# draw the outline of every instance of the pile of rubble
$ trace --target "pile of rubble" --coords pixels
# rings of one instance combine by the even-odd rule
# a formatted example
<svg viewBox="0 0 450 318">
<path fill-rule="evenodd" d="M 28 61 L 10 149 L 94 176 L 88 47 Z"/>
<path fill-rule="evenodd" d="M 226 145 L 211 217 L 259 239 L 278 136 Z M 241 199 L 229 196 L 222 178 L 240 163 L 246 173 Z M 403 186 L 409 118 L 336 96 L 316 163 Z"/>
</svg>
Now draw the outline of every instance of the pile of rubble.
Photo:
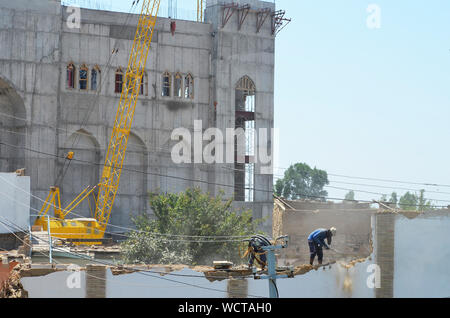
<svg viewBox="0 0 450 318">
<path fill-rule="evenodd" d="M 21 264 L 17 264 L 12 270 L 8 279 L 4 281 L 0 289 L 0 298 L 28 298 L 28 293 L 23 287 L 20 281 L 21 277 L 20 273 L 21 269 Z"/>
</svg>

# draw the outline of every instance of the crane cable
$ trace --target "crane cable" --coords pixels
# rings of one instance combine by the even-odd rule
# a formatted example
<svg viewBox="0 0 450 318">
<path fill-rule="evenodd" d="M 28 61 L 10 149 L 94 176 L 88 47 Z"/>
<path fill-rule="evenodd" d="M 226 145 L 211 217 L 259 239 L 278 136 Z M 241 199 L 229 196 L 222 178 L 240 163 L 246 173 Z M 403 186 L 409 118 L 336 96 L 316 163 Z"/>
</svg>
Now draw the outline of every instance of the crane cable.
<svg viewBox="0 0 450 318">
<path fill-rule="evenodd" d="M 97 90 L 95 97 L 88 109 L 82 122 L 79 129 L 80 130 L 85 126 L 95 106 L 99 102 L 100 93 L 106 81 L 101 81 L 100 86 Z M 59 186 L 66 174 L 70 166 L 72 159 L 69 155 L 66 155 L 63 165 L 55 180 L 55 186 Z M 123 38 L 124 33 L 128 24 L 129 24 L 129 20 L 133 10 L 133 7 L 139 3 L 139 0 L 135 0 L 132 4 L 124 22 L 121 26 L 120 34 L 120 38 Z M 112 59 L 118 52 L 118 47 L 114 47 L 109 57 L 105 68 L 106 70 L 106 75 L 108 75 L 110 71 L 110 67 L 112 63 Z M 76 135 L 72 143 L 71 150 L 79 143 L 80 139 L 80 135 Z M 68 162 L 67 167 L 66 164 L 67 160 Z M 89 74 L 86 75 L 89 76 Z"/>
</svg>

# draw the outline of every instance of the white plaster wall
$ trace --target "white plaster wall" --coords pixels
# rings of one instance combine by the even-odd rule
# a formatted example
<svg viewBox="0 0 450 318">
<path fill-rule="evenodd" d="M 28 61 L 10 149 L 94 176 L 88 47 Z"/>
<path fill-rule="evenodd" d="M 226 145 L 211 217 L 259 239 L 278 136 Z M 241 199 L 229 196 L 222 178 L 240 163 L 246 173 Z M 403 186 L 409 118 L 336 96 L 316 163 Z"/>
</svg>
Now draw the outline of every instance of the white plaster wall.
<svg viewBox="0 0 450 318">
<path fill-rule="evenodd" d="M 30 217 L 30 177 L 25 176 L 21 177 L 17 176 L 16 173 L 0 173 L 0 221 L 5 222 L 5 219 L 24 230 L 28 230 Z M 0 222 L 0 234 L 10 233 L 10 230 Z"/>
</svg>

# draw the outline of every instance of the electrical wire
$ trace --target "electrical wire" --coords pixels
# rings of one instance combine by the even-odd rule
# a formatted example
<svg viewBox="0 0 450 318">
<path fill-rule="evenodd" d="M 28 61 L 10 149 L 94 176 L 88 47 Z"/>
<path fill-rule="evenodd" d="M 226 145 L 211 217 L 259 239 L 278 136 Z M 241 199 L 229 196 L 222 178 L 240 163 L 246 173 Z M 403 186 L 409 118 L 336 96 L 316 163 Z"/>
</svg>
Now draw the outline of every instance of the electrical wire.
<svg viewBox="0 0 450 318">
<path fill-rule="evenodd" d="M 177 237 L 182 237 L 210 239 L 232 238 L 236 238 L 236 240 L 201 240 L 166 240 L 166 242 L 176 242 L 199 243 L 214 243 L 237 242 L 241 242 L 245 238 L 249 238 L 249 235 L 237 236 L 209 236 L 191 235 L 173 234 L 169 234 L 138 230 L 126 227 L 110 224 L 113 227 L 115 227 L 134 232 L 152 235 L 154 236 Z M 1 179 L 10 185 L 19 190 L 45 203 L 45 201 L 27 191 L 22 189 L 11 183 L 7 180 L 0 176 L 0 180 Z M 32 210 L 37 212 L 41 212 L 40 211 L 30 206 L 16 200 L 10 197 L 4 193 L 0 192 L 1 195 L 5 196 L 11 200 Z M 111 232 L 105 231 L 104 233 L 115 235 L 122 235 L 115 232 Z M 81 217 L 85 216 L 72 212 L 71 213 L 75 215 Z M 121 236 L 127 236 L 126 234 Z"/>
<path fill-rule="evenodd" d="M 340 184 L 353 185 L 367 187 L 371 187 L 388 189 L 399 190 L 405 190 L 410 191 L 419 192 L 423 189 L 412 188 L 398 187 L 369 184 L 354 183 L 348 182 L 339 181 L 333 180 L 328 181 L 332 184 L 335 183 Z M 450 192 L 445 192 L 429 190 L 426 190 L 427 193 L 433 193 L 446 195 L 450 195 Z"/>
<path fill-rule="evenodd" d="M 235 185 L 232 185 L 200 180 L 168 175 L 157 173 L 141 171 L 127 168 L 123 168 L 123 170 L 144 174 L 176 179 L 201 183 L 225 187 L 235 188 Z M 46 155 L 58 158 L 62 158 L 60 156 L 24 147 L 8 144 L 4 142 L 0 142 L 2 144 L 10 147 L 23 149 L 29 151 Z M 302 193 L 298 194 L 304 197 L 324 200 L 328 199 L 333 200 L 345 200 L 345 198 L 337 198 L 325 196 L 312 195 Z M 90 161 L 77 159 L 72 160 L 92 165 L 101 166 L 105 166 L 102 164 Z M 253 188 L 252 190 L 261 192 L 270 193 L 273 195 L 273 190 L 270 190 Z M 404 204 L 404 206 L 419 207 L 422 205 L 412 204 Z M 357 200 L 360 202 L 375 203 L 371 200 Z M 434 205 L 434 207 L 441 207 L 445 208 L 448 206 L 440 205 Z"/>
<path fill-rule="evenodd" d="M 91 115 L 95 105 L 97 105 L 99 98 L 101 89 L 106 81 L 101 81 L 100 86 L 95 95 L 95 97 L 88 109 L 82 122 L 79 130 L 83 129 L 89 119 L 90 115 Z M 72 161 L 70 159 L 67 166 L 63 165 L 61 172 L 57 174 L 56 179 L 54 183 L 57 187 L 64 178 L 69 168 Z M 135 4 L 138 5 L 134 0 L 127 15 L 124 23 L 122 24 L 120 33 L 122 31 L 121 38 L 124 33 Z M 118 51 L 118 49 L 114 48 L 111 53 L 107 62 L 106 69 L 106 75 L 108 76 L 111 69 L 110 67 L 112 63 L 112 59 Z M 75 139 L 73 140 L 71 150 L 79 143 L 80 139 L 80 135 L 75 135 Z M 89 77 L 89 74 L 85 75 Z"/>
<path fill-rule="evenodd" d="M 450 189 L 450 185 L 445 184 L 431 183 L 423 183 L 418 182 L 404 181 L 389 179 L 376 178 L 366 177 L 351 176 L 339 174 L 330 173 L 326 173 L 330 176 L 340 177 L 345 178 L 356 179 L 367 180 L 384 182 L 395 183 L 409 184 L 418 185 L 428 186 L 437 187 L 449 187 Z M 276 167 L 278 168 L 277 169 L 286 170 L 290 169 L 288 168 Z"/>
<path fill-rule="evenodd" d="M 122 266 L 123 268 L 143 275 L 157 278 L 177 283 L 186 285 L 187 286 L 199 288 L 219 292 L 226 293 L 226 291 L 216 289 L 179 281 L 160 276 L 152 275 L 150 274 L 169 275 L 181 277 L 200 278 L 205 278 L 205 275 L 193 275 L 173 273 L 162 272 L 149 270 L 139 270 L 130 267 Z M 115 264 L 103 261 L 96 260 L 91 258 L 89 258 L 90 261 L 107 266 L 118 266 Z M 78 257 L 86 259 L 87 256 L 78 253 L 70 252 L 63 250 L 65 252 L 69 253 Z M 244 295 L 257 298 L 265 298 L 265 297 L 247 294 Z M 219 277 L 215 276 L 215 278 L 226 279 L 230 279 L 230 277 Z M 6 226 L 11 227 L 4 222 L 0 220 L 0 222 Z M 52 247 L 53 250 L 58 250 L 58 247 Z M 249 276 L 240 275 L 244 278 Z M 41 240 L 48 243 L 50 243 L 49 241 Z M 31 236 L 35 236 L 31 233 L 30 234 Z M 25 242 L 19 238 L 20 241 Z M 0 218 L 4 219 L 1 215 Z M 16 227 L 19 229 L 21 227 Z"/>
<path fill-rule="evenodd" d="M 352 183 L 333 180 L 328 181 L 331 183 L 333 183 L 362 186 L 373 187 L 391 189 L 398 189 L 419 192 L 423 189 L 412 188 L 398 187 L 397 185 L 396 187 L 392 186 L 391 187 L 387 186 L 368 184 Z M 446 192 L 429 190 L 427 188 L 426 192 L 428 193 L 445 194 L 450 195 L 450 192 Z M 236 171 L 245 172 L 247 172 L 243 169 L 240 169 L 228 167 L 222 167 L 223 169 Z M 285 177 L 282 175 L 273 174 L 274 179 L 282 179 Z M 388 195 L 383 193 L 379 193 L 367 192 L 373 194 Z M 428 199 L 431 200 L 439 201 L 440 200 L 434 199 Z M 363 191 L 358 191 L 361 192 Z M 447 202 L 449 201 L 444 201 Z"/>
<path fill-rule="evenodd" d="M 189 181 L 219 186 L 226 187 L 235 188 L 235 185 L 224 184 L 202 180 L 186 178 L 182 177 L 167 175 L 159 173 L 148 172 L 127 168 L 122 168 L 122 170 L 143 174 L 163 177 L 181 180 L 185 181 Z M 0 141 L 0 144 L 10 147 L 15 148 L 22 149 L 36 153 L 62 159 L 64 159 L 64 157 L 36 150 L 30 148 L 13 145 Z M 80 162 L 96 166 L 102 166 L 109 167 L 107 165 L 95 162 L 85 160 L 77 159 L 72 159 L 72 161 Z M 262 192 L 273 193 L 273 190 L 257 189 L 253 188 L 252 190 Z"/>
<path fill-rule="evenodd" d="M 338 187 L 326 185 L 324 187 L 336 189 L 341 190 L 358 192 L 372 194 L 386 196 L 388 196 L 388 194 L 384 193 L 373 192 L 362 190 L 353 189 Z M 450 201 L 448 200 L 443 200 L 437 199 L 427 198 L 427 201 L 433 201 L 450 203 Z"/>
<path fill-rule="evenodd" d="M 278 298 L 279 298 L 279 293 L 276 282 L 272 280 L 270 280 L 270 281 L 274 287 L 276 291 L 277 296 L 275 297 Z"/>
<path fill-rule="evenodd" d="M 330 180 L 330 183 L 336 183 L 362 186 L 383 188 L 396 189 L 418 192 L 422 189 L 417 189 L 401 187 L 388 186 L 369 184 L 364 184 L 344 182 L 342 181 Z M 147 154 L 152 153 L 147 149 L 154 149 L 160 151 L 167 151 L 167 154 L 171 152 L 171 148 L 157 147 L 154 146 L 150 147 L 144 146 L 140 144 L 130 143 L 128 144 L 144 149 Z M 46 124 L 40 123 L 33 121 L 28 121 L 35 124 L 44 126 L 63 131 L 68 135 L 70 133 L 65 129 L 56 127 Z M 3 116 L 15 119 L 24 120 L 23 118 L 0 112 L 0 116 Z M 83 135 L 87 137 L 92 137 L 92 135 L 81 131 L 77 131 L 72 133 L 73 134 Z M 25 133 L 17 132 L 9 130 L 2 128 L 0 128 L 2 130 L 10 133 L 24 135 L 28 135 Z M 444 194 L 450 194 L 450 192 L 445 192 L 429 190 L 425 191 L 429 193 Z M 228 167 L 220 167 L 224 169 L 245 172 L 245 169 L 240 169 Z M 329 173 L 328 175 L 340 176 L 350 178 L 356 178 L 367 179 L 372 180 L 373 178 L 354 177 L 331 174 Z M 411 183 L 416 184 L 430 186 L 434 187 L 441 186 L 446 186 L 433 183 L 434 184 L 429 184 Z M 283 178 L 285 176 L 277 175 L 272 175 L 277 179 Z M 373 179 L 377 181 L 381 181 L 390 182 L 389 180 L 383 179 Z M 402 183 L 409 183 L 411 182 L 399 181 L 395 182 Z M 99 150 L 96 148 L 89 149 L 93 151 Z M 287 168 L 278 167 L 278 169 L 282 169 L 287 170 Z M 151 127 L 146 129 L 152 129 Z M 251 187 L 246 189 L 252 189 Z"/>
<path fill-rule="evenodd" d="M 186 237 L 207 238 L 211 238 L 211 240 L 192 240 L 180 239 L 176 240 L 160 239 L 161 241 L 169 243 L 175 242 L 190 243 L 226 243 L 233 242 L 237 243 L 242 241 L 242 238 L 247 238 L 250 236 L 194 236 L 184 235 L 168 234 L 152 232 L 133 229 L 119 226 L 114 227 L 119 227 L 127 230 L 132 232 L 141 233 L 153 236 Z M 0 194 L 6 197 L 12 201 L 16 203 L 26 207 L 34 211 L 39 212 L 40 211 L 32 207 L 14 199 L 2 192 Z M 126 237 L 130 236 L 112 232 L 104 231 L 105 234 L 117 235 Z M 216 240 L 216 238 L 239 238 L 241 239 L 229 240 Z M 85 217 L 81 215 L 78 215 L 72 212 L 73 214 L 82 217 Z M 0 178 L 4 180 L 1 176 Z M 63 234 L 68 234 L 67 232 Z"/>
<path fill-rule="evenodd" d="M 170 275 L 182 277 L 199 278 L 205 278 L 205 276 L 199 275 L 193 275 L 172 273 L 152 271 L 144 271 L 131 268 L 125 268 L 139 274 L 152 273 L 163 275 Z M 186 286 L 193 287 L 215 291 L 220 292 L 226 292 L 221 290 L 210 288 L 203 285 L 196 285 L 165 278 L 159 276 L 151 275 L 145 275 L 148 276 L 166 280 L 186 285 Z M 115 266 L 115 264 L 111 264 L 106 262 L 100 262 L 97 260 L 90 258 L 88 259 L 95 263 L 99 263 L 106 266 Z M 109 281 L 107 279 L 90 274 L 85 271 L 85 275 L 101 280 Z M 76 253 L 70 252 L 64 250 L 64 252 L 69 253 L 80 258 L 84 258 L 84 255 Z M 24 240 L 20 239 L 15 233 L 8 229 L 8 231 L 16 237 L 20 241 L 24 244 L 26 244 Z M 258 298 L 265 298 L 261 296 L 257 296 L 246 294 L 241 294 L 243 295 Z M 45 257 L 49 257 L 50 253 L 48 255 L 41 251 L 37 252 Z M 219 277 L 215 276 L 215 278 L 222 279 L 230 279 L 230 277 Z M 61 262 L 59 262 L 53 258 L 53 262 L 59 264 L 64 264 Z M 0 221 L 4 226 L 9 227 L 6 223 L 0 220 Z M 49 243 L 49 241 L 46 241 L 38 237 L 38 240 Z M 249 276 L 242 275 L 238 277 L 244 278 L 248 278 Z M 155 286 L 149 285 L 140 285 L 144 286 L 156 288 Z M 58 250 L 58 247 L 52 247 L 53 250 Z M 131 284 L 126 284 L 115 282 L 122 285 L 129 285 Z M 166 286 L 163 288 L 171 288 L 171 286 Z M 35 235 L 30 234 L 31 237 Z M 130 286 L 136 285 L 135 283 Z"/>
<path fill-rule="evenodd" d="M 172 153 L 170 148 L 159 147 L 153 146 L 149 147 L 138 144 L 130 142 L 129 141 L 128 145 L 146 150 L 140 153 L 151 154 L 153 153 L 147 149 L 152 149 L 160 151 L 160 152 L 167 151 L 167 153 Z M 13 134 L 26 136 L 29 134 L 10 130 L 4 128 L 0 128 L 1 131 L 7 132 Z M 78 135 L 85 136 L 90 138 L 94 137 L 91 134 L 80 131 L 75 131 L 70 135 Z M 91 148 L 83 146 L 82 150 L 99 151 L 106 150 L 95 147 Z M 43 126 L 63 131 L 68 135 L 70 133 L 65 129 L 61 128 L 57 128 L 53 126 L 49 125 L 41 125 Z M 11 118 L 20 118 L 15 116 L 11 116 L 0 112 L 0 116 L 3 116 Z M 43 138 L 41 135 L 40 140 L 46 140 L 50 141 L 50 138 Z M 162 131 L 159 129 L 153 128 L 145 128 L 151 130 L 155 130 Z M 61 147 L 64 149 L 68 149 L 70 148 Z"/>
</svg>

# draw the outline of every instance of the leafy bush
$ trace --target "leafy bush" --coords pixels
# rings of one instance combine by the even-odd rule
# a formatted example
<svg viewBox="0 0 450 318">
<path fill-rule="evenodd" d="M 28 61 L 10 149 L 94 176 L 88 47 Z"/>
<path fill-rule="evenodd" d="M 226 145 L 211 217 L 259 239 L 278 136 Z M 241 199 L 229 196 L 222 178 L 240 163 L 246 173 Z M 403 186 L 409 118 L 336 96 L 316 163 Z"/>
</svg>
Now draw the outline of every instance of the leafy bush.
<svg viewBox="0 0 450 318">
<path fill-rule="evenodd" d="M 124 261 L 128 263 L 179 264 L 189 264 L 193 265 L 200 264 L 210 265 L 213 260 L 229 260 L 236 264 L 241 262 L 238 251 L 239 241 L 243 238 L 256 233 L 260 220 L 256 221 L 252 220 L 252 211 L 239 212 L 232 209 L 232 200 L 223 201 L 223 192 L 214 198 L 207 194 L 202 193 L 200 189 L 194 188 L 178 194 L 150 194 L 150 205 L 156 217 L 154 220 L 147 214 L 138 215 L 133 221 L 138 231 L 131 233 L 128 239 L 122 244 Z M 215 237 L 214 239 L 204 237 L 206 236 Z"/>
</svg>

